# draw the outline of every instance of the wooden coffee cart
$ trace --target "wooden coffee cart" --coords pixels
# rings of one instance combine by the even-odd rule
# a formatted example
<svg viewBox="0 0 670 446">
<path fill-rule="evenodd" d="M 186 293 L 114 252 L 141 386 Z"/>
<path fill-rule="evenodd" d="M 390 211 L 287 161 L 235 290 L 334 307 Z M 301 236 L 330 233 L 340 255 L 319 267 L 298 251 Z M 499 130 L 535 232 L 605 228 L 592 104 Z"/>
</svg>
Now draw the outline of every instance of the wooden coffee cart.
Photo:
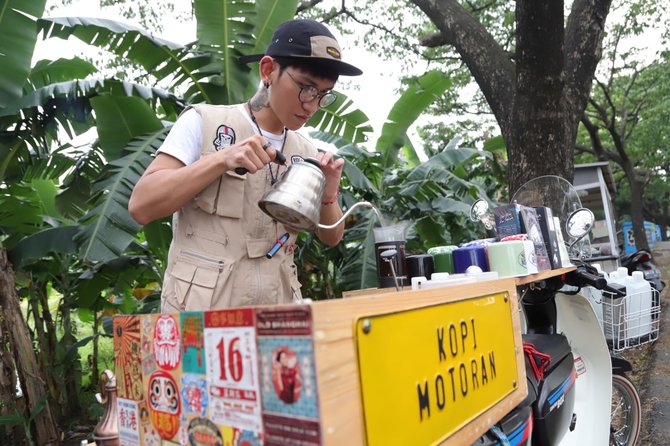
<svg viewBox="0 0 670 446">
<path fill-rule="evenodd" d="M 290 306 L 252 307 L 213 311 L 114 317 L 114 329 L 120 444 L 190 444 L 339 445 L 386 445 L 470 444 L 527 396 L 527 391 L 516 286 L 561 273 L 566 269 L 547 272 L 521 279 L 502 279 L 424 290 L 371 289 L 347 293 L 344 298 Z"/>
</svg>

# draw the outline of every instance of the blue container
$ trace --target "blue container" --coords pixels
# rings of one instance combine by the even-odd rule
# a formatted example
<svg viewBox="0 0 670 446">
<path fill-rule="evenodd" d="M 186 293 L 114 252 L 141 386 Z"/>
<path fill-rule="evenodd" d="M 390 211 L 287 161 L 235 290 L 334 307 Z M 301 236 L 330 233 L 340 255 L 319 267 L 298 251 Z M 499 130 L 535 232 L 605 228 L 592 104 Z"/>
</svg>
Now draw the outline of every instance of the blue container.
<svg viewBox="0 0 670 446">
<path fill-rule="evenodd" d="M 474 265 L 480 267 L 482 271 L 489 271 L 489 268 L 487 256 L 486 247 L 482 245 L 477 246 L 468 246 L 459 248 L 453 251 L 452 254 L 454 266 L 454 273 L 465 273 L 469 266 Z"/>
<path fill-rule="evenodd" d="M 622 227 L 624 246 L 624 250 L 626 254 L 630 254 L 636 252 L 637 250 L 633 233 L 632 221 L 627 221 L 623 222 Z M 656 243 L 662 240 L 660 230 L 660 226 L 648 221 L 644 221 L 644 228 L 648 244 L 650 248 Z"/>
</svg>

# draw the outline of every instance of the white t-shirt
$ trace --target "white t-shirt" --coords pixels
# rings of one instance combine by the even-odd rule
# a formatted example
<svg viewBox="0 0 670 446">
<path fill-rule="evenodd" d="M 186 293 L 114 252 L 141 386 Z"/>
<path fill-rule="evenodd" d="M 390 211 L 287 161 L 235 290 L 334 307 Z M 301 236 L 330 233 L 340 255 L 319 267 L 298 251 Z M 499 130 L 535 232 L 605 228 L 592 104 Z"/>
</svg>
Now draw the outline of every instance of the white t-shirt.
<svg viewBox="0 0 670 446">
<path fill-rule="evenodd" d="M 164 153 L 172 156 L 178 159 L 187 166 L 196 161 L 200 158 L 201 148 L 202 124 L 201 116 L 193 109 L 189 109 L 178 118 L 157 153 Z M 271 133 L 261 129 L 263 137 L 274 146 L 275 150 L 283 150 L 284 133 L 278 134 Z M 238 104 L 237 106 L 241 114 L 246 118 L 256 134 L 258 134 L 258 129 L 245 109 L 243 104 Z"/>
</svg>

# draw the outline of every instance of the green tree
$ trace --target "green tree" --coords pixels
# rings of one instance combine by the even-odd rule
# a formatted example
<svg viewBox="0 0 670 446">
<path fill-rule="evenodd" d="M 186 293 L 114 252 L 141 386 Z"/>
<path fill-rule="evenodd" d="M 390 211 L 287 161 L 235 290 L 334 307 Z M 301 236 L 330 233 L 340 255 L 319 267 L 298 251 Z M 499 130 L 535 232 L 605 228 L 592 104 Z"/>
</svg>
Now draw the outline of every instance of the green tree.
<svg viewBox="0 0 670 446">
<path fill-rule="evenodd" d="M 665 84 L 670 74 L 670 65 L 666 62 L 645 66 L 628 75 L 622 75 L 605 82 L 598 82 L 598 91 L 593 96 L 583 119 L 583 123 L 589 137 L 590 145 L 576 145 L 579 152 L 592 154 L 599 160 L 614 163 L 622 172 L 620 188 L 625 188 L 628 206 L 619 213 L 631 215 L 637 249 L 649 249 L 642 223 L 646 217 L 663 223 L 663 209 L 667 209 L 667 198 L 662 191 L 667 184 L 665 181 L 666 173 L 663 167 L 668 165 L 668 153 L 665 141 L 663 118 L 668 118 L 668 112 L 665 108 L 663 97 L 657 95 L 667 88 Z M 648 189 L 651 184 L 657 185 L 652 189 Z M 655 208 L 655 212 L 644 211 Z"/>
<path fill-rule="evenodd" d="M 586 110 L 582 118 L 582 123 L 587 136 L 580 139 L 576 147 L 578 153 L 589 154 L 601 161 L 609 161 L 620 170 L 624 195 L 627 199 L 625 208 L 620 210 L 620 215 L 629 214 L 632 220 L 636 246 L 640 249 L 649 249 L 643 224 L 646 217 L 663 223 L 663 210 L 668 208 L 667 198 L 659 189 L 665 182 L 666 171 L 661 167 L 668 164 L 667 135 L 668 109 L 664 99 L 667 95 L 670 72 L 670 60 L 667 54 L 656 53 L 649 61 L 644 59 L 640 46 L 628 47 L 626 37 L 641 35 L 644 30 L 648 30 L 652 21 L 668 22 L 669 17 L 656 2 L 624 2 L 628 12 L 620 23 L 615 24 L 605 43 L 605 56 L 594 81 L 595 87 Z M 652 184 L 656 185 L 654 194 L 648 187 Z"/>
<path fill-rule="evenodd" d="M 642 164 L 647 165 L 652 173 L 644 191 L 644 205 L 643 209 L 645 218 L 657 223 L 662 227 L 661 234 L 664 240 L 668 240 L 666 229 L 670 227 L 670 180 L 667 175 L 670 170 L 670 125 L 670 103 L 662 98 L 670 98 L 670 53 L 665 52 L 664 60 L 659 68 L 666 68 L 657 75 L 666 79 L 654 85 L 654 91 L 650 93 L 650 97 L 654 99 L 649 107 L 645 108 L 642 120 L 638 126 L 635 136 L 635 144 L 644 155 Z"/>
<path fill-rule="evenodd" d="M 430 48 L 426 53 L 434 65 L 440 58 L 451 60 L 458 58 L 474 78 L 497 122 L 505 142 L 509 163 L 507 171 L 510 189 L 514 191 L 527 180 L 540 175 L 556 174 L 572 180 L 573 172 L 573 150 L 579 123 L 590 93 L 593 76 L 600 57 L 600 50 L 611 0 L 575 0 L 566 17 L 564 2 L 538 2 L 530 0 L 517 1 L 513 12 L 507 3 L 478 1 L 463 3 L 452 0 L 412 0 L 404 3 L 418 8 L 424 15 L 404 14 L 401 6 L 394 7 L 384 2 L 388 14 L 365 13 L 365 8 L 374 9 L 375 2 L 366 2 L 355 9 L 344 4 L 331 12 L 332 16 L 346 17 L 370 24 L 376 29 L 391 31 L 399 19 L 413 25 L 419 16 L 420 42 Z M 440 53 L 434 52 L 443 45 L 452 51 Z M 402 32 L 392 35 L 406 37 L 414 34 Z M 502 26 L 491 26 L 495 16 Z"/>
</svg>

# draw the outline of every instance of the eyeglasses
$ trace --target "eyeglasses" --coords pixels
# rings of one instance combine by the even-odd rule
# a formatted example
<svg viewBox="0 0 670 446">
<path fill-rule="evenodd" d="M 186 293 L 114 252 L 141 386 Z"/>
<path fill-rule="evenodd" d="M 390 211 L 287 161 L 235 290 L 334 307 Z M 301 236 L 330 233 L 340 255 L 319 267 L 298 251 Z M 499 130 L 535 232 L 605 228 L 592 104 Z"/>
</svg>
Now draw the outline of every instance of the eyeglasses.
<svg viewBox="0 0 670 446">
<path fill-rule="evenodd" d="M 314 99 L 319 98 L 318 105 L 322 108 L 326 107 L 334 103 L 337 98 L 336 94 L 334 92 L 330 91 L 320 94 L 318 89 L 311 85 L 304 85 L 299 82 L 287 71 L 285 71 L 296 85 L 300 88 L 298 99 L 303 103 L 311 103 Z"/>
</svg>

